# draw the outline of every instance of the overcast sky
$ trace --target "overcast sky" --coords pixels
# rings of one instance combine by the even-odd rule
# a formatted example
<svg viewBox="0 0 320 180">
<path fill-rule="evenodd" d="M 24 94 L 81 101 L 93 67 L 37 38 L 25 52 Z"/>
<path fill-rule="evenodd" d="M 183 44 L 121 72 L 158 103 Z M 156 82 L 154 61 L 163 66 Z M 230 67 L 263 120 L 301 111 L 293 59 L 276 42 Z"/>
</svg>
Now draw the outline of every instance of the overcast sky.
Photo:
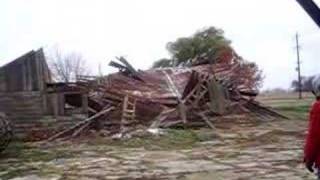
<svg viewBox="0 0 320 180">
<path fill-rule="evenodd" d="M 137 69 L 148 69 L 155 60 L 169 56 L 165 48 L 167 42 L 172 41 L 179 37 L 188 36 L 202 28 L 210 26 L 215 26 L 224 30 L 227 38 L 232 40 L 232 44 L 238 54 L 250 61 L 255 61 L 264 72 L 265 77 L 264 89 L 277 87 L 288 88 L 292 80 L 296 78 L 296 59 L 294 35 L 297 31 L 301 36 L 301 45 L 302 71 L 303 75 L 309 75 L 319 73 L 320 67 L 320 30 L 298 4 L 293 0 L 156 0 L 24 0 L 0 0 L 0 66 L 32 49 L 58 47 L 67 51 L 76 51 L 82 54 L 88 61 L 92 72 L 97 73 L 99 62 L 105 74 L 112 72 L 112 68 L 108 67 L 108 62 L 116 56 L 125 56 Z M 320 5 L 320 0 L 315 1 Z"/>
</svg>

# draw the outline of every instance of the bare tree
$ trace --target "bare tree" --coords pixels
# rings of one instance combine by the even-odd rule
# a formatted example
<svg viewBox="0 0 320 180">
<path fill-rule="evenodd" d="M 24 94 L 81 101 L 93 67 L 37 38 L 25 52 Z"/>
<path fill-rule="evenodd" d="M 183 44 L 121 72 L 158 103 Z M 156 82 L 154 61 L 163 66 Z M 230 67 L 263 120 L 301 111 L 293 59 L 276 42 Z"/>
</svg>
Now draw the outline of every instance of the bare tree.
<svg viewBox="0 0 320 180">
<path fill-rule="evenodd" d="M 85 60 L 81 54 L 73 52 L 71 53 L 63 53 L 58 49 L 57 48 L 50 52 L 48 58 L 49 62 L 49 66 L 53 75 L 53 76 L 56 81 L 65 82 L 74 82 L 78 80 L 79 79 L 77 79 L 79 75 L 89 75 L 90 73 L 86 65 L 86 61 Z"/>
</svg>

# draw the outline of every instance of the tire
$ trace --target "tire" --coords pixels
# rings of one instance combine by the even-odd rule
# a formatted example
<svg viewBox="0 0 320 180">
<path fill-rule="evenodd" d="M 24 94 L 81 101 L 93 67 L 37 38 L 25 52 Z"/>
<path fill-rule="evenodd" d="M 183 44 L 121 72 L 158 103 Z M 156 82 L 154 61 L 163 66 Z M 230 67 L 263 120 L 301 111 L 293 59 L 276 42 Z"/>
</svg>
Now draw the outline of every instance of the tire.
<svg viewBox="0 0 320 180">
<path fill-rule="evenodd" d="M 8 146 L 12 139 L 13 135 L 12 129 L 9 121 L 6 116 L 2 113 L 0 113 L 0 152 L 4 151 Z"/>
</svg>

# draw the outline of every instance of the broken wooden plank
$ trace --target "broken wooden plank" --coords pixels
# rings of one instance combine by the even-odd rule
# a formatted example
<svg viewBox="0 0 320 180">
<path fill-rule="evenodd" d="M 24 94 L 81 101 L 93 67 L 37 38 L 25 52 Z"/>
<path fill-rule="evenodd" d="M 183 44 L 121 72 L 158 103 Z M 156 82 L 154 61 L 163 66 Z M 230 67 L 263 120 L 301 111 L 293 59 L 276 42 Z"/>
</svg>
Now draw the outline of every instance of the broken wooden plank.
<svg viewBox="0 0 320 180">
<path fill-rule="evenodd" d="M 210 101 L 211 108 L 212 112 L 219 114 L 223 114 L 225 111 L 225 95 L 223 87 L 214 79 L 211 79 L 210 83 L 208 85 Z"/>
<path fill-rule="evenodd" d="M 154 118 L 153 122 L 150 127 L 151 128 L 157 128 L 161 125 L 162 121 L 166 119 L 169 115 L 171 113 L 177 110 L 175 108 L 171 108 L 171 109 L 164 110 L 155 118 Z"/>
<path fill-rule="evenodd" d="M 109 64 L 109 66 L 111 66 L 119 69 L 120 71 L 128 69 L 126 67 L 116 62 L 112 61 L 110 61 Z"/>
<path fill-rule="evenodd" d="M 216 130 L 215 126 L 213 125 L 203 112 L 197 112 L 196 114 L 201 117 L 201 118 L 211 129 Z"/>
<path fill-rule="evenodd" d="M 70 128 L 56 134 L 49 138 L 47 141 L 52 141 L 64 136 L 65 135 L 73 132 L 77 129 L 87 125 L 87 123 L 89 123 L 99 117 L 113 110 L 114 108 L 115 107 L 110 107 L 108 108 L 103 110 L 88 118 L 78 123 Z"/>
<path fill-rule="evenodd" d="M 138 73 L 135 69 L 126 59 L 122 57 L 118 57 L 117 59 L 125 65 L 126 69 L 128 69 L 132 74 L 137 75 Z"/>
<path fill-rule="evenodd" d="M 166 82 L 168 87 L 172 93 L 173 94 L 176 96 L 179 103 L 177 108 L 180 114 L 180 116 L 184 124 L 188 123 L 187 122 L 186 109 L 187 109 L 185 104 L 181 98 L 182 98 L 182 96 L 180 92 L 178 90 L 172 79 L 169 74 L 165 71 L 161 71 L 165 74 L 166 80 Z"/>
<path fill-rule="evenodd" d="M 272 116 L 281 118 L 286 119 L 290 119 L 290 118 L 279 113 L 273 110 L 269 107 L 265 107 L 254 101 L 247 101 L 247 105 L 246 103 L 247 109 L 255 111 L 259 113 L 259 111 L 264 114 L 268 114 Z"/>
</svg>

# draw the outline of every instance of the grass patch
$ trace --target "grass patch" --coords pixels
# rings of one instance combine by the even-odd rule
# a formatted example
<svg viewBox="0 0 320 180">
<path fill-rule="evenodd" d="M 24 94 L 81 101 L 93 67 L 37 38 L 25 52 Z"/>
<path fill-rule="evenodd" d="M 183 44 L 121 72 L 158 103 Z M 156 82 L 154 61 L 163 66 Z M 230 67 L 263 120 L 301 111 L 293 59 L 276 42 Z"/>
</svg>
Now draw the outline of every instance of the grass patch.
<svg viewBox="0 0 320 180">
<path fill-rule="evenodd" d="M 287 105 L 283 106 L 275 107 L 274 109 L 293 120 L 306 120 L 308 118 L 309 108 L 310 110 L 310 105 L 294 105 L 290 106 Z"/>
<path fill-rule="evenodd" d="M 178 148 L 178 149 L 187 148 L 192 148 L 195 144 L 197 142 L 200 140 L 198 136 L 194 131 L 190 130 L 168 130 L 168 134 L 166 136 L 160 137 L 157 139 L 155 139 L 157 145 L 160 147 L 171 149 Z"/>
<path fill-rule="evenodd" d="M 10 159 L 8 158 L 18 159 L 19 161 L 26 162 L 48 161 L 58 158 L 68 158 L 73 157 L 73 153 L 68 151 L 64 151 L 56 149 L 42 149 L 38 147 L 30 145 L 29 143 L 17 142 L 12 142 L 5 151 L 0 154 L 0 162 L 4 159 Z"/>
<path fill-rule="evenodd" d="M 298 106 L 283 106 L 275 107 L 274 109 L 281 111 L 289 111 L 297 113 L 308 113 L 310 109 L 310 105 L 302 105 Z"/>
<path fill-rule="evenodd" d="M 284 99 L 284 100 L 273 102 L 272 104 L 268 104 L 274 109 L 283 114 L 289 117 L 294 120 L 303 120 L 307 119 L 310 108 L 311 108 L 312 100 L 308 99 L 298 100 L 296 99 L 288 101 L 289 100 Z"/>
<path fill-rule="evenodd" d="M 200 141 L 200 139 L 198 135 L 195 131 L 191 130 L 175 129 L 168 129 L 170 130 L 166 130 L 166 134 L 164 135 L 159 136 L 151 135 L 143 137 L 135 137 L 128 139 L 113 140 L 109 139 L 101 138 L 97 138 L 93 141 L 88 142 L 89 146 L 90 145 L 96 146 L 95 145 L 101 146 L 102 144 L 107 145 L 106 149 L 110 149 L 110 147 L 117 148 L 140 148 L 142 147 L 148 150 L 161 150 L 180 149 L 193 148 L 196 143 Z"/>
<path fill-rule="evenodd" d="M 139 138 L 134 138 L 127 140 L 122 140 L 118 141 L 118 145 L 131 148 L 142 147 L 149 150 L 162 150 L 175 149 L 179 149 L 192 148 L 199 139 L 198 139 L 197 135 L 194 131 L 190 130 L 173 130 L 171 129 L 166 132 L 168 133 L 162 136 L 153 136 L 151 135 L 147 137 Z"/>
<path fill-rule="evenodd" d="M 61 150 L 53 148 L 45 149 L 31 145 L 30 143 L 26 143 L 17 141 L 15 141 L 8 145 L 7 149 L 0 154 L 0 172 L 5 172 L 0 175 L 0 179 L 10 179 L 16 177 L 23 176 L 31 174 L 35 174 L 41 176 L 53 174 L 59 171 L 54 168 L 47 166 L 42 163 L 48 162 L 55 159 L 64 158 L 69 158 L 74 156 L 71 150 L 69 151 Z"/>
<path fill-rule="evenodd" d="M 13 170 L 10 170 L 6 173 L 1 176 L 0 175 L 0 179 L 1 179 L 5 180 L 10 179 L 21 176 L 26 175 L 28 174 L 26 173 L 30 173 L 35 169 L 31 168 L 23 167 L 25 168 L 17 168 Z M 3 171 L 1 168 L 0 170 Z"/>
<path fill-rule="evenodd" d="M 0 168 L 0 171 L 5 172 L 7 171 L 8 172 L 1 175 L 0 174 L 0 179 L 3 180 L 11 179 L 17 177 L 25 176 L 30 175 L 32 174 L 37 175 L 40 177 L 42 176 L 46 176 L 54 174 L 61 174 L 64 172 L 61 170 L 59 170 L 50 166 L 40 165 L 42 166 L 33 166 L 25 164 L 23 164 L 18 167 L 12 168 L 14 167 L 6 168 L 8 169 Z"/>
</svg>

